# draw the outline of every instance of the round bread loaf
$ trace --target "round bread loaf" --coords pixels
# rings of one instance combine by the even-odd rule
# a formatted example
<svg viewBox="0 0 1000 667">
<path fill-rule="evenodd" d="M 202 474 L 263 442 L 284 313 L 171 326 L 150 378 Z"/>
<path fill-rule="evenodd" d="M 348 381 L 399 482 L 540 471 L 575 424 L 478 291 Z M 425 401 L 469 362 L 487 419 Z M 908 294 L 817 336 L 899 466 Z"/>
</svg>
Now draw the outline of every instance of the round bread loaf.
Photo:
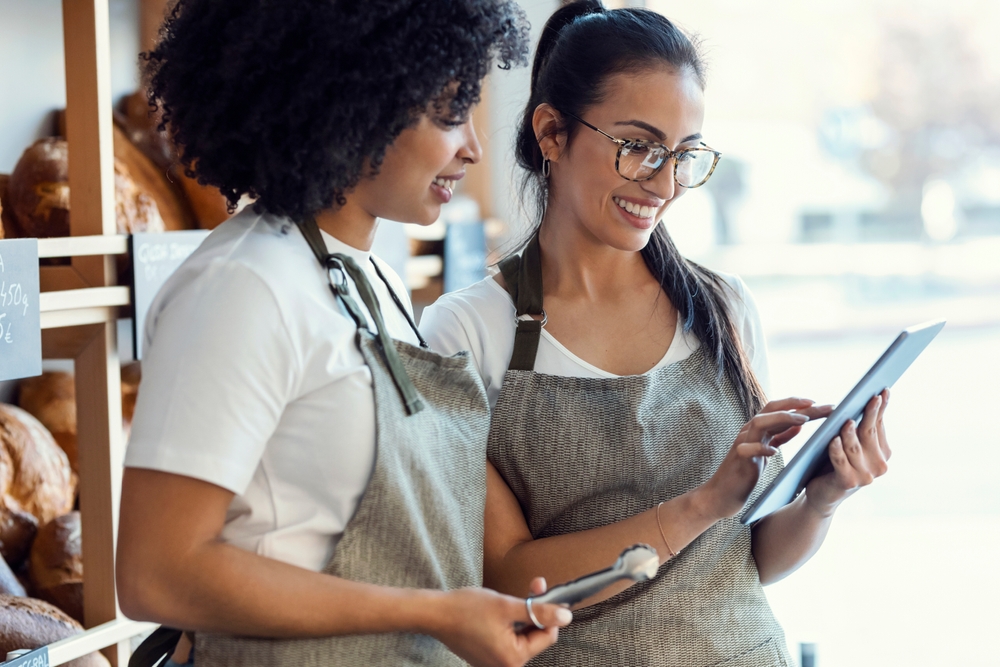
<svg viewBox="0 0 1000 667">
<path fill-rule="evenodd" d="M 83 566 L 81 546 L 81 518 L 79 512 L 74 511 L 52 520 L 40 528 L 31 549 L 28 569 L 33 595 L 55 605 L 79 622 L 83 623 Z"/>
<path fill-rule="evenodd" d="M 69 236 L 69 216 L 68 151 L 66 141 L 60 138 L 43 138 L 25 150 L 12 173 L 8 187 L 8 196 L 14 217 L 21 232 L 27 237 L 38 237 Z"/>
<path fill-rule="evenodd" d="M 116 221 L 119 234 L 129 234 L 135 232 L 162 232 L 166 229 L 155 200 L 137 185 L 124 161 L 115 158 L 114 163 L 116 202 Z"/>
<path fill-rule="evenodd" d="M 30 598 L 0 595 L 0 655 L 6 656 L 7 652 L 19 649 L 35 649 L 81 633 L 83 629 L 81 625 L 53 606 L 41 600 Z M 110 663 L 100 653 L 92 653 L 65 664 L 69 667 L 110 667 Z"/>
<path fill-rule="evenodd" d="M 70 232 L 70 193 L 68 179 L 68 144 L 63 138 L 45 138 L 37 141 L 23 153 L 10 178 L 8 194 L 14 218 L 22 236 L 38 238 L 68 236 Z M 137 186 L 125 162 L 116 159 L 114 165 L 115 176 L 116 220 L 118 233 L 125 234 L 137 231 L 164 231 L 164 224 L 154 199 Z"/>
<path fill-rule="evenodd" d="M 0 542 L 3 546 L 5 559 L 15 568 L 19 566 L 34 535 L 28 514 L 41 526 L 70 511 L 74 501 L 77 479 L 70 467 L 67 456 L 40 422 L 22 409 L 9 405 L 0 404 Z"/>
<path fill-rule="evenodd" d="M 39 420 L 51 434 L 57 443 L 66 453 L 73 472 L 78 474 L 77 425 L 74 377 L 72 373 L 58 371 L 46 371 L 42 375 L 21 380 L 18 386 L 18 405 Z"/>
</svg>

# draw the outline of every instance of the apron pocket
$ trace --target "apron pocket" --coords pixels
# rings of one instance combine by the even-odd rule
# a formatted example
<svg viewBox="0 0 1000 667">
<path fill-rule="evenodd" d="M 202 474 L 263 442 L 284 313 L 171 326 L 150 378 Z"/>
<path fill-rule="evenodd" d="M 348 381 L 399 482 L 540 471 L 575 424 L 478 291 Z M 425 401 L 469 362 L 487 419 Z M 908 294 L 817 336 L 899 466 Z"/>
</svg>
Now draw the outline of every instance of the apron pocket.
<svg viewBox="0 0 1000 667">
<path fill-rule="evenodd" d="M 745 652 L 708 666 L 709 667 L 790 667 L 777 648 L 775 638 L 773 637 Z"/>
</svg>

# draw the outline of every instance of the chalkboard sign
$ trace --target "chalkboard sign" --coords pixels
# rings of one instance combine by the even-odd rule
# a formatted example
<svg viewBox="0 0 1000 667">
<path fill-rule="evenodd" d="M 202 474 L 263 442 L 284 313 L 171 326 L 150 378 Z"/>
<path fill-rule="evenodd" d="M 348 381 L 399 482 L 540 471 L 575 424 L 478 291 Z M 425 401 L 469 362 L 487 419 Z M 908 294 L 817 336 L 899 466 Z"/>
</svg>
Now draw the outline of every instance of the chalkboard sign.
<svg viewBox="0 0 1000 667">
<path fill-rule="evenodd" d="M 444 248 L 444 283 L 443 287 L 445 292 L 449 292 L 464 288 L 478 282 L 486 276 L 486 265 L 487 251 L 484 225 L 480 221 L 447 224 Z"/>
<path fill-rule="evenodd" d="M 161 233 L 135 233 L 130 238 L 133 273 L 132 287 L 133 319 L 133 346 L 135 360 L 141 359 L 146 316 L 156 295 L 167 280 L 185 260 L 202 242 L 210 232 L 203 230 L 192 230 Z"/>
<path fill-rule="evenodd" d="M 42 363 L 39 295 L 40 291 L 38 250 L 37 239 L 19 239 L 15 240 L 0 240 L 0 381 L 40 375 L 42 371 Z"/>
<path fill-rule="evenodd" d="M 14 654 L 20 652 L 10 651 L 7 655 L 7 661 L 2 663 L 3 667 L 49 667 L 50 664 L 48 651 L 48 647 L 42 647 L 38 649 L 23 653 L 15 657 Z"/>
</svg>

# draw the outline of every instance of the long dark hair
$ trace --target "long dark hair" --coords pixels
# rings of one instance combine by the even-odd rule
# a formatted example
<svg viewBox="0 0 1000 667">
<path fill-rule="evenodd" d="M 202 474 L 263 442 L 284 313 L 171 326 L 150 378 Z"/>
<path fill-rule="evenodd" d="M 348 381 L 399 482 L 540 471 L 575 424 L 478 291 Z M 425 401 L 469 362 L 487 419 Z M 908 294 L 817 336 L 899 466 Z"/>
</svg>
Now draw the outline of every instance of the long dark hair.
<svg viewBox="0 0 1000 667">
<path fill-rule="evenodd" d="M 546 102 L 563 114 L 563 125 L 556 131 L 565 132 L 571 141 L 578 124 L 568 114 L 582 117 L 590 106 L 602 101 L 607 80 L 612 75 L 664 66 L 694 75 L 704 88 L 706 67 L 695 43 L 665 17 L 650 10 L 631 8 L 608 10 L 597 0 L 583 0 L 566 5 L 554 13 L 544 27 L 533 62 L 530 98 L 523 115 L 516 140 L 517 163 L 526 170 L 524 194 L 534 198 L 540 220 L 544 218 L 548 197 L 548 182 L 542 175 L 543 157 L 531 122 L 536 106 Z M 681 256 L 662 224 L 656 226 L 648 244 L 641 252 L 646 264 L 680 314 L 685 332 L 692 332 L 713 358 L 720 374 L 728 377 L 741 400 L 747 418 L 758 412 L 765 403 L 765 394 L 752 369 L 726 305 L 725 290 L 731 289 L 717 274 Z"/>
</svg>

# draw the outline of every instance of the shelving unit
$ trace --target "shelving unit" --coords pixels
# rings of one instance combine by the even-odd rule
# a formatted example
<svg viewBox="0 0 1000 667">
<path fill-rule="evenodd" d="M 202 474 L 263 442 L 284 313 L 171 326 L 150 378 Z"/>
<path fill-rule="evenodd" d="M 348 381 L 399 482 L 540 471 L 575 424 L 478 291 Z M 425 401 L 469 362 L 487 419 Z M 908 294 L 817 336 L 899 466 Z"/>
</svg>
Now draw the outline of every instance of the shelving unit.
<svg viewBox="0 0 1000 667">
<path fill-rule="evenodd" d="M 84 617 L 86 632 L 54 644 L 49 647 L 49 665 L 60 665 L 100 648 L 113 665 L 126 666 L 130 654 L 129 639 L 156 627 L 123 618 L 117 605 L 114 575 L 115 551 L 124 447 L 117 328 L 121 309 L 130 305 L 129 287 L 118 285 L 114 257 L 128 252 L 127 237 L 117 234 L 115 216 L 109 18 L 108 0 L 62 0 L 66 79 L 66 130 L 69 147 L 69 180 L 72 196 L 71 237 L 38 240 L 40 258 L 68 257 L 70 265 L 42 267 L 40 300 L 43 358 L 72 359 L 75 367 L 79 458 L 79 490 L 82 530 Z"/>
</svg>

